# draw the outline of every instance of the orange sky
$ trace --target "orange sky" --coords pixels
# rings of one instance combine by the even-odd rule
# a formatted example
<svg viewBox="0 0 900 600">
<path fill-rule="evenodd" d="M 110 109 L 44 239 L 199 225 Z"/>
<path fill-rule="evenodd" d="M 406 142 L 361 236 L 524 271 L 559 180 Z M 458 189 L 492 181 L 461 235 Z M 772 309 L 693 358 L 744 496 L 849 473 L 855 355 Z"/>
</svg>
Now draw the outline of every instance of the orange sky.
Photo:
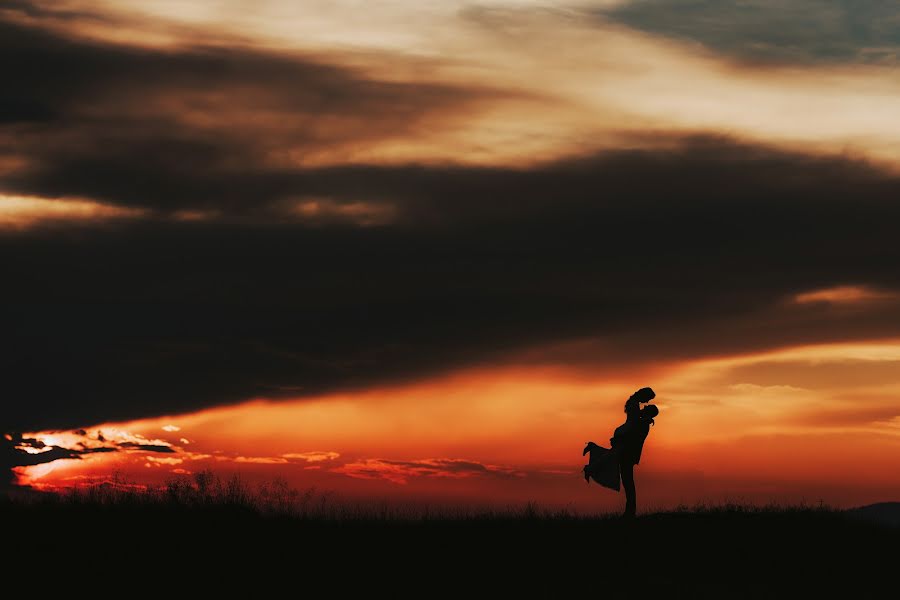
<svg viewBox="0 0 900 600">
<path fill-rule="evenodd" d="M 16 469 L 19 483 L 50 490 L 121 477 L 143 486 L 208 469 L 366 498 L 446 498 L 470 502 L 571 504 L 582 510 L 618 508 L 623 499 L 581 479 L 582 449 L 588 439 L 603 445 L 623 419 L 622 403 L 638 387 L 653 386 L 660 412 L 636 475 L 640 509 L 719 500 L 826 502 L 841 506 L 900 499 L 900 294 L 894 257 L 900 135 L 898 49 L 867 38 L 812 40 L 788 29 L 785 46 L 739 36 L 737 24 L 700 19 L 688 34 L 651 11 L 659 3 L 624 0 L 541 2 L 534 0 L 394 0 L 367 5 L 349 0 L 241 2 L 225 1 L 25 0 L 0 9 L 3 43 L 33 60 L 8 77 L 16 94 L 0 98 L 0 243 L 6 256 L 0 276 L 12 282 L 4 309 L 19 319 L 1 358 L 13 365 L 15 418 L 0 431 L 38 441 L 20 451 L 113 449 Z M 23 423 L 74 429 L 22 433 Z"/>
<path fill-rule="evenodd" d="M 472 369 L 408 385 L 280 402 L 257 401 L 195 413 L 92 427 L 84 435 L 35 433 L 46 444 L 71 446 L 79 440 L 96 447 L 98 431 L 107 440 L 128 440 L 171 445 L 176 453 L 123 452 L 102 454 L 19 469 L 23 482 L 42 487 L 70 486 L 105 479 L 115 470 L 128 481 L 154 484 L 209 468 L 223 474 L 238 473 L 253 482 L 284 476 L 294 487 L 328 489 L 349 496 L 407 498 L 433 496 L 485 501 L 571 504 L 585 510 L 617 506 L 618 496 L 580 479 L 582 443 L 591 439 L 603 445 L 623 418 L 622 402 L 637 386 L 652 384 L 660 411 L 636 474 L 643 507 L 721 500 L 825 502 L 842 505 L 872 502 L 900 494 L 900 419 L 898 415 L 900 339 L 791 348 L 769 352 L 640 368 L 616 378 L 595 378 L 589 373 L 556 366 L 539 366 Z"/>
</svg>

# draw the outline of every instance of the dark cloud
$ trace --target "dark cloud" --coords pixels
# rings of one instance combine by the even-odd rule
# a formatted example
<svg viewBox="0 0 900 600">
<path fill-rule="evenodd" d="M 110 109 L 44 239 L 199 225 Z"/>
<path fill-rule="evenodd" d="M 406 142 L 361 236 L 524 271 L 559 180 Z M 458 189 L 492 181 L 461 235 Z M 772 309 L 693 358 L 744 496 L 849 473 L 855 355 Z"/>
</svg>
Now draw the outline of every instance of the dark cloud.
<svg viewBox="0 0 900 600">
<path fill-rule="evenodd" d="M 45 429 L 180 412 L 257 397 L 293 396 L 418 377 L 444 369 L 502 359 L 527 348 L 586 338 L 594 342 L 558 360 L 613 369 L 628 363 L 682 358 L 805 342 L 900 335 L 896 302 L 844 314 L 822 306 L 791 303 L 793 293 L 854 282 L 886 289 L 900 289 L 895 224 L 900 216 L 897 178 L 864 164 L 838 158 L 820 159 L 737 145 L 724 140 L 688 140 L 677 150 L 610 153 L 523 170 L 452 167 L 340 167 L 292 173 L 308 189 L 321 190 L 342 201 L 390 202 L 397 206 L 395 221 L 378 227 L 262 220 L 194 222 L 138 221 L 116 227 L 39 229 L 0 236 L 0 277 L 10 283 L 1 301 L 7 320 L 1 351 L 8 407 L 3 411 L 4 430 Z"/>
<path fill-rule="evenodd" d="M 270 157 L 406 133 L 428 114 L 443 114 L 484 97 L 485 91 L 374 81 L 346 68 L 236 48 L 146 50 L 71 40 L 14 25 L 0 24 L 0 70 L 16 100 L 47 108 L 45 121 L 8 116 L 0 128 L 0 155 L 15 156 L 24 166 L 4 174 L 1 193 L 78 196 L 147 209 L 147 217 L 120 223 L 64 225 L 0 232 L 0 306 L 4 319 L 0 350 L 4 400 L 0 431 L 44 430 L 188 411 L 258 397 L 278 398 L 413 379 L 457 367 L 507 360 L 535 348 L 558 348 L 541 359 L 610 370 L 637 363 L 765 348 L 791 343 L 900 335 L 900 307 L 889 301 L 847 313 L 788 301 L 795 293 L 847 283 L 900 290 L 896 228 L 900 211 L 898 177 L 847 157 L 816 158 L 714 138 L 667 139 L 662 150 L 613 151 L 526 168 L 345 165 L 305 170 Z M 214 218 L 178 222 L 168 216 L 190 210 L 215 210 Z M 296 212 L 296 201 L 317 197 L 315 210 Z"/>
<path fill-rule="evenodd" d="M 483 474 L 491 471 L 491 469 L 482 463 L 457 459 L 434 459 L 427 461 L 412 461 L 380 460 L 381 463 L 388 465 L 421 472 L 424 474 L 432 474 L 440 472 L 455 473 L 464 473 Z"/>
<path fill-rule="evenodd" d="M 115 445 L 119 448 L 161 453 L 173 453 L 176 451 L 171 446 L 130 442 L 120 442 Z"/>
<path fill-rule="evenodd" d="M 637 29 L 694 42 L 742 60 L 809 63 L 827 61 L 896 64 L 900 55 L 900 7 L 890 0 L 793 0 L 786 2 L 775 0 L 636 0 L 610 8 L 597 9 L 597 14 Z"/>
<path fill-rule="evenodd" d="M 70 8 L 57 6 L 49 6 L 43 3 L 38 3 L 31 0 L 4 0 L 0 10 L 0 15 L 4 12 L 11 16 L 47 21 L 89 21 L 107 23 L 113 23 L 108 17 L 95 11 L 83 10 L 75 10 Z"/>
<path fill-rule="evenodd" d="M 31 448 L 40 449 L 47 447 L 47 446 L 43 441 L 35 439 L 29 438 L 20 438 L 18 441 L 18 446 Z"/>
<path fill-rule="evenodd" d="M 295 176 L 269 168 L 262 177 L 263 165 L 294 165 L 326 153 L 348 154 L 364 143 L 411 136 L 427 123 L 430 131 L 443 126 L 431 118 L 440 115 L 445 125 L 451 115 L 464 114 L 479 102 L 500 95 L 494 90 L 374 80 L 350 68 L 327 64 L 313 57 L 264 52 L 238 46 L 211 45 L 165 50 L 121 46 L 65 37 L 37 28 L 0 20 L 0 71 L 4 80 L 0 97 L 0 155 L 14 156 L 24 166 L 4 175 L 2 191 L 50 196 L 79 195 L 102 201 L 146 206 L 162 211 L 187 207 L 246 208 L 264 205 L 298 186 Z"/>
<path fill-rule="evenodd" d="M 174 447 L 163 445 L 135 442 L 112 442 L 107 445 L 90 447 L 85 445 L 84 441 L 75 443 L 74 447 L 66 447 L 49 445 L 39 439 L 25 437 L 18 433 L 4 434 L 0 441 L 0 490 L 14 482 L 13 468 L 38 465 L 65 459 L 80 459 L 87 454 L 129 451 L 164 453 L 175 453 Z M 74 434 L 87 438 L 87 433 L 83 430 L 75 430 Z M 98 434 L 98 441 L 105 442 L 102 436 Z"/>
<path fill-rule="evenodd" d="M 115 448 L 72 449 L 53 446 L 48 450 L 37 454 L 31 454 L 23 452 L 17 452 L 14 466 L 30 466 L 47 463 L 62 459 L 80 459 L 83 455 L 95 453 L 99 453 L 116 452 Z"/>
<path fill-rule="evenodd" d="M 115 452 L 116 448 L 107 447 L 101 448 L 66 448 L 55 446 L 48 446 L 39 440 L 28 438 L 24 438 L 18 434 L 6 434 L 0 438 L 0 492 L 9 487 L 13 486 L 16 478 L 12 469 L 16 467 L 39 465 L 63 459 L 79 459 L 86 454 L 102 452 Z M 29 453 L 26 448 L 39 449 L 39 453 Z"/>
<path fill-rule="evenodd" d="M 364 459 L 347 463 L 331 470 L 354 478 L 384 480 L 402 484 L 412 479 L 423 477 L 432 478 L 436 477 L 465 478 L 473 477 L 506 479 L 524 477 L 526 472 L 506 467 L 491 465 L 460 459 L 439 458 L 413 461 L 406 461 L 379 459 Z"/>
<path fill-rule="evenodd" d="M 0 97 L 0 124 L 6 123 L 27 122 L 35 122 L 50 121 L 54 116 L 52 110 L 42 103 L 30 98 L 20 98 L 9 96 L 11 97 Z"/>
</svg>

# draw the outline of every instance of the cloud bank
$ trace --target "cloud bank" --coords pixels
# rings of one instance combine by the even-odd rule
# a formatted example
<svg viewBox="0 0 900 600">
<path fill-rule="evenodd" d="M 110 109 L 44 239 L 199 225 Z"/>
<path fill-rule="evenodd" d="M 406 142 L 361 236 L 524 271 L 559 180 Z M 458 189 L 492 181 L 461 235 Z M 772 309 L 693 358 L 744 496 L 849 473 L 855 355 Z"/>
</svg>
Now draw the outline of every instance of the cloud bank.
<svg viewBox="0 0 900 600">
<path fill-rule="evenodd" d="M 694 42 L 742 60 L 784 63 L 869 63 L 895 65 L 900 57 L 900 10 L 895 3 L 882 0 L 792 0 L 788 3 L 771 0 L 634 0 L 599 9 L 599 14 L 637 29 Z"/>
<path fill-rule="evenodd" d="M 61 429 L 182 412 L 255 398 L 283 398 L 420 378 L 460 367 L 515 360 L 547 347 L 540 359 L 600 370 L 810 342 L 900 336 L 895 225 L 900 214 L 898 174 L 847 155 L 809 155 L 721 136 L 643 132 L 643 142 L 598 152 L 575 147 L 571 156 L 532 164 L 481 166 L 461 161 L 375 161 L 359 148 L 451 130 L 485 102 L 528 93 L 472 85 L 388 80 L 317 56 L 214 43 L 160 47 L 126 46 L 71 36 L 8 19 L 0 23 L 0 214 L 33 209 L 26 223 L 0 230 L 0 278 L 9 283 L 0 301 L 6 318 L 0 351 L 5 389 L 0 431 Z M 842 289 L 861 289 L 878 302 L 820 302 Z M 73 218 L 73 202 L 84 202 L 105 214 L 128 214 L 128 218 Z M 63 207 L 48 219 L 47 202 Z"/>
</svg>

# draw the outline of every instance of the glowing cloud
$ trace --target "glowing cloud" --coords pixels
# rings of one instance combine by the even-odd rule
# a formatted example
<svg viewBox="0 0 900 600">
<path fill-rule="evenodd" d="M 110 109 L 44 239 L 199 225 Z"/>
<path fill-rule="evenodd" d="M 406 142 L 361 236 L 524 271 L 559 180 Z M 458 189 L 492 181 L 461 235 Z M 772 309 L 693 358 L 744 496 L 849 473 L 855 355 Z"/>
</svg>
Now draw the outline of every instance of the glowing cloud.
<svg viewBox="0 0 900 600">
<path fill-rule="evenodd" d="M 283 454 L 282 457 L 287 459 L 294 460 L 304 461 L 309 463 L 313 463 L 327 461 L 334 461 L 340 457 L 339 453 L 331 451 L 310 451 L 312 452 L 292 453 Z"/>
<path fill-rule="evenodd" d="M 796 303 L 801 304 L 823 303 L 841 305 L 849 305 L 874 302 L 881 300 L 896 300 L 899 294 L 875 290 L 864 286 L 839 286 L 797 294 L 794 299 Z"/>
<path fill-rule="evenodd" d="M 0 195 L 0 229 L 23 229 L 56 222 L 99 221 L 113 219 L 135 218 L 145 213 L 140 209 L 115 206 L 82 199 L 52 199 L 30 196 Z"/>
</svg>

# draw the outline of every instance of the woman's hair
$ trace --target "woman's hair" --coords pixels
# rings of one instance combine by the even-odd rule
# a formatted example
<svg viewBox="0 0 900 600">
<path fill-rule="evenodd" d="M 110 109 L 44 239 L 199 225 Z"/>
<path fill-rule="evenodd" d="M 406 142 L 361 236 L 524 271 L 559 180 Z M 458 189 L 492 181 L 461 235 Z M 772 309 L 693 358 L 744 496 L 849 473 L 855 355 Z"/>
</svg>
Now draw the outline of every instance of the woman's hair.
<svg viewBox="0 0 900 600">
<path fill-rule="evenodd" d="M 630 407 L 632 407 L 644 402 L 648 402 L 656 397 L 656 393 L 649 387 L 644 387 L 633 393 L 626 402 L 624 406 L 624 412 L 628 412 Z"/>
<path fill-rule="evenodd" d="M 629 412 L 629 408 L 636 407 L 638 404 L 638 400 L 632 395 L 626 402 L 624 405 L 624 412 L 627 413 Z"/>
</svg>

